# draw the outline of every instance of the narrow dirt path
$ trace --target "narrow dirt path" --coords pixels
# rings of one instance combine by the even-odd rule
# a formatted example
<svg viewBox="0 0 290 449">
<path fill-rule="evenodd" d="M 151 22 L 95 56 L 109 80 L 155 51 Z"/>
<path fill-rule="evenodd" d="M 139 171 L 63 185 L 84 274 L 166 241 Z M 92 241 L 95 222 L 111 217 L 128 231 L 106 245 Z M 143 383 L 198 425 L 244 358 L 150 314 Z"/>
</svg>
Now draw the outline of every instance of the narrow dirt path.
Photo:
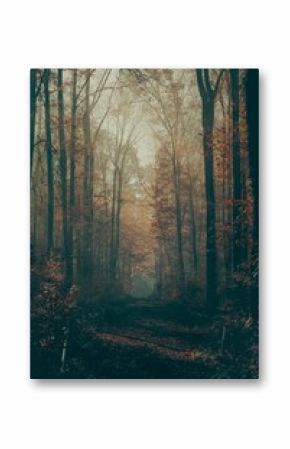
<svg viewBox="0 0 290 449">
<path fill-rule="evenodd" d="M 157 302 L 151 303 L 144 300 L 137 300 L 133 303 L 109 308 L 107 314 L 100 316 L 93 313 L 82 321 L 77 321 L 78 329 L 73 330 L 68 353 L 68 376 L 84 378 L 192 378 L 236 378 L 240 376 L 247 377 L 247 367 L 237 366 L 237 359 L 241 354 L 234 352 L 230 353 L 230 346 L 221 357 L 220 346 L 222 330 L 222 319 L 208 320 L 198 315 L 192 317 L 187 314 L 177 305 L 162 304 Z"/>
</svg>

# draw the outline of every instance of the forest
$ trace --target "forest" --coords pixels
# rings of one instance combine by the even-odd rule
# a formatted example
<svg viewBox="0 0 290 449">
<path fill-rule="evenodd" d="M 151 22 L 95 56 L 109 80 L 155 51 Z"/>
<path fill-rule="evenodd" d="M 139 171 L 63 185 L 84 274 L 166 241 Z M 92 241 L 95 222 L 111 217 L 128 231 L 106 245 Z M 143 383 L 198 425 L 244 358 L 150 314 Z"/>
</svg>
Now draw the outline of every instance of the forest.
<svg viewBox="0 0 290 449">
<path fill-rule="evenodd" d="M 30 73 L 30 103 L 31 321 L 31 378 L 90 379 L 256 379 L 259 375 L 259 108 L 259 74 L 257 69 L 32 69 Z"/>
</svg>

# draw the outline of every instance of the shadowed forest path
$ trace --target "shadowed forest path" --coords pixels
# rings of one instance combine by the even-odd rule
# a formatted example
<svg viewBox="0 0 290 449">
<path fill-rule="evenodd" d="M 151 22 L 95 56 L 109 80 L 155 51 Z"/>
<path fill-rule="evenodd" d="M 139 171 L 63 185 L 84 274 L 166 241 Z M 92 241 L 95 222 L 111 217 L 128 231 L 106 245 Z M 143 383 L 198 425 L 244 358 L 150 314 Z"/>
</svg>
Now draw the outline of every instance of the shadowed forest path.
<svg viewBox="0 0 290 449">
<path fill-rule="evenodd" d="M 127 298 L 126 302 L 115 301 L 101 311 L 91 307 L 79 314 L 77 310 L 70 323 L 70 333 L 66 358 L 66 369 L 64 374 L 66 378 L 209 378 L 240 378 L 257 377 L 257 367 L 248 363 L 252 356 L 255 361 L 257 348 L 256 341 L 256 329 L 245 318 L 228 320 L 226 315 L 220 316 L 213 320 L 205 320 L 204 315 L 197 312 L 189 315 L 180 304 L 169 304 L 148 300 Z M 222 342 L 223 323 L 227 323 L 227 338 Z M 224 346 L 221 354 L 221 344 Z"/>
</svg>

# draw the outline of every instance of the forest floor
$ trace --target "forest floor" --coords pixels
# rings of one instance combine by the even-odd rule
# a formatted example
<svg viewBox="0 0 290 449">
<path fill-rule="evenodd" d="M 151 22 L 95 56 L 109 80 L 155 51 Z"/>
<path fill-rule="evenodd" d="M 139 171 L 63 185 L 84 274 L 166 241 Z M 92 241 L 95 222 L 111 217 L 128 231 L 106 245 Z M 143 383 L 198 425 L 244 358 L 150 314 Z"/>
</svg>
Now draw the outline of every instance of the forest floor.
<svg viewBox="0 0 290 449">
<path fill-rule="evenodd" d="M 90 304 L 75 308 L 71 313 L 68 326 L 69 330 L 64 372 L 60 372 L 64 336 L 63 331 L 53 338 L 53 344 L 44 343 L 40 349 L 32 351 L 32 378 L 60 378 L 161 379 L 183 379 L 248 378 L 253 379 L 258 378 L 258 326 L 241 311 L 233 310 L 228 306 L 220 310 L 216 316 L 208 318 L 199 310 L 189 312 L 178 302 L 169 303 L 151 299 L 137 299 L 128 297 L 112 300 L 104 308 Z"/>
</svg>

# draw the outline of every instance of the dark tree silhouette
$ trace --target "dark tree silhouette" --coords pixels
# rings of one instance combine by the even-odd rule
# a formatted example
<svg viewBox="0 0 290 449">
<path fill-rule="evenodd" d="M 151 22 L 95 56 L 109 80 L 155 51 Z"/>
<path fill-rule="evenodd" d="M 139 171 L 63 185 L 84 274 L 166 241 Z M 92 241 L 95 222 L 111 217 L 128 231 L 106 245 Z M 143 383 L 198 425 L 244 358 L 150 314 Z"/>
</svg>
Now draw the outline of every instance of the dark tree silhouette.
<svg viewBox="0 0 290 449">
<path fill-rule="evenodd" d="M 202 102 L 202 119 L 203 135 L 204 157 L 205 181 L 206 196 L 207 216 L 207 247 L 206 251 L 207 259 L 206 269 L 207 289 L 207 306 L 210 313 L 216 309 L 217 303 L 216 255 L 216 213 L 214 183 L 213 160 L 213 134 L 214 118 L 215 100 L 223 71 L 220 71 L 214 85 L 212 85 L 208 69 L 197 69 L 196 72 L 198 86 Z"/>
<path fill-rule="evenodd" d="M 240 132 L 239 119 L 240 115 L 239 111 L 240 105 L 239 82 L 239 69 L 230 69 L 231 85 L 232 109 L 232 125 L 233 159 L 233 268 L 236 273 L 238 271 L 241 260 L 242 251 L 241 244 L 242 222 L 241 199 L 241 172 L 240 149 Z"/>
<path fill-rule="evenodd" d="M 53 159 L 53 153 L 51 133 L 51 125 L 50 102 L 50 93 L 49 88 L 50 70 L 45 68 L 44 73 L 44 94 L 45 118 L 46 140 L 47 169 L 47 182 L 48 196 L 47 229 L 47 251 L 49 255 L 53 247 L 54 227 L 54 194 Z"/>
</svg>

